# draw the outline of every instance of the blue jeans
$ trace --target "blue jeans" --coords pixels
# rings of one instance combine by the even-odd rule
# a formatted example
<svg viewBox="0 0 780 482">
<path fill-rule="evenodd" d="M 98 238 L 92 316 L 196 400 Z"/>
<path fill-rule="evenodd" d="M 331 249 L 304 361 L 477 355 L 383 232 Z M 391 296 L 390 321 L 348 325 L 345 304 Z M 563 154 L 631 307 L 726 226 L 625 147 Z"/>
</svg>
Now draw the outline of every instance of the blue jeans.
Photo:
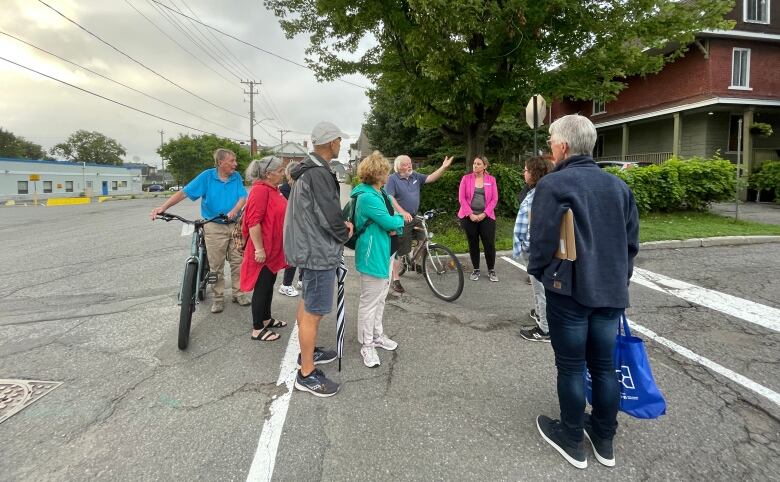
<svg viewBox="0 0 780 482">
<path fill-rule="evenodd" d="M 561 422 L 569 443 L 576 446 L 582 440 L 585 409 L 585 398 L 583 376 L 586 363 L 592 378 L 593 407 L 591 417 L 594 433 L 601 438 L 613 439 L 617 428 L 617 414 L 619 406 L 619 388 L 613 361 L 613 355 L 618 325 L 623 309 L 609 308 L 592 308 L 581 305 L 570 297 L 546 290 L 547 308 L 547 318 L 557 371 L 557 386 Z"/>
</svg>

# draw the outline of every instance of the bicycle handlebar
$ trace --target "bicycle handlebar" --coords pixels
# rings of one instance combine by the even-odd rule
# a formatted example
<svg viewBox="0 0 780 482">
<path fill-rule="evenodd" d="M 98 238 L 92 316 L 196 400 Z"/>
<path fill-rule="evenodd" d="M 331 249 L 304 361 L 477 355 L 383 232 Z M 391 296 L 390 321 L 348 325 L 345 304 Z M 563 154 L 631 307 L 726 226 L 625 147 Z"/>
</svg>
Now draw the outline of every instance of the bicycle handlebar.
<svg viewBox="0 0 780 482">
<path fill-rule="evenodd" d="M 437 209 L 433 209 L 428 211 L 421 215 L 417 215 L 416 217 L 421 219 L 424 220 L 428 220 L 432 218 L 437 215 L 446 213 L 446 211 L 445 210 Z"/>
<path fill-rule="evenodd" d="M 177 220 L 187 224 L 202 225 L 222 219 L 228 223 L 232 222 L 228 217 L 221 213 L 214 217 L 210 219 L 206 220 L 202 219 L 196 220 L 188 220 L 178 215 L 165 212 L 157 213 L 156 219 L 161 219 L 167 222 L 169 222 L 173 220 Z"/>
</svg>

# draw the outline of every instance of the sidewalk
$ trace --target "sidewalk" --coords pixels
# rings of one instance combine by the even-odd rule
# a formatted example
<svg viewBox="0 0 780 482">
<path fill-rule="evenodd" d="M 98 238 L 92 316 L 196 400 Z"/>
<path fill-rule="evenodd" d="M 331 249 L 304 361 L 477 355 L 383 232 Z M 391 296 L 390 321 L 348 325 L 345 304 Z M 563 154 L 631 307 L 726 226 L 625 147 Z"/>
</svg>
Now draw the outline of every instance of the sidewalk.
<svg viewBox="0 0 780 482">
<path fill-rule="evenodd" d="M 780 225 L 780 204 L 772 203 L 758 203 L 752 202 L 744 203 L 740 202 L 739 207 L 739 219 L 741 220 L 758 222 L 768 224 Z M 711 206 L 710 212 L 723 216 L 733 218 L 735 217 L 735 203 L 732 202 L 728 203 L 716 203 Z"/>
</svg>

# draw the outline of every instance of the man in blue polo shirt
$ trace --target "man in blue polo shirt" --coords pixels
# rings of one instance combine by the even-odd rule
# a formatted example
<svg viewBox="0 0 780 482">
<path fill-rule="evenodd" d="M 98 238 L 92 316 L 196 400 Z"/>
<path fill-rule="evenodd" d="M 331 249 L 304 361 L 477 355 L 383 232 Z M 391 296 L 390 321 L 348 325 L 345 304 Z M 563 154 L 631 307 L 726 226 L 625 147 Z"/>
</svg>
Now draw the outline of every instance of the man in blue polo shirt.
<svg viewBox="0 0 780 482">
<path fill-rule="evenodd" d="M 218 149 L 214 152 L 215 168 L 205 170 L 183 188 L 172 196 L 161 206 L 152 210 L 150 219 L 154 220 L 158 214 L 165 211 L 187 197 L 194 201 L 201 198 L 201 216 L 205 219 L 210 219 L 220 214 L 224 214 L 231 220 L 235 220 L 246 202 L 247 195 L 241 175 L 236 172 L 237 165 L 235 152 L 226 149 Z M 217 313 L 224 311 L 224 265 L 226 258 L 229 263 L 231 271 L 232 301 L 246 307 L 251 303 L 240 291 L 240 270 L 242 257 L 233 240 L 231 226 L 221 220 L 204 225 L 204 235 L 210 269 L 218 275 L 217 281 L 212 286 L 214 298 L 210 312 Z"/>
<path fill-rule="evenodd" d="M 395 211 L 403 215 L 405 223 L 403 234 L 398 237 L 399 248 L 393 261 L 391 288 L 395 293 L 400 294 L 406 292 L 400 282 L 398 273 L 399 265 L 398 257 L 408 254 L 411 250 L 412 239 L 416 232 L 412 229 L 420 223 L 413 219 L 419 209 L 420 199 L 420 192 L 423 185 L 434 182 L 439 179 L 452 163 L 453 157 L 445 157 L 441 167 L 429 175 L 414 172 L 411 158 L 406 155 L 399 155 L 394 162 L 394 173 L 388 177 L 385 187 L 386 192 L 390 195 Z"/>
</svg>

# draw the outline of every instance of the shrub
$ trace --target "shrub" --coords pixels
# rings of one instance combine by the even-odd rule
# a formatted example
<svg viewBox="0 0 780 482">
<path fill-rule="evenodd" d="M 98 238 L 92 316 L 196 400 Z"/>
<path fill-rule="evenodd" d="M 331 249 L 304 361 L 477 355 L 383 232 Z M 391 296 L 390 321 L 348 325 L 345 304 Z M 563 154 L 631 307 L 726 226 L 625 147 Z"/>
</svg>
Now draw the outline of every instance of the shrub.
<svg viewBox="0 0 780 482">
<path fill-rule="evenodd" d="M 759 169 L 750 176 L 749 181 L 749 185 L 750 187 L 759 191 L 764 190 L 774 191 L 775 198 L 775 202 L 780 203 L 780 161 L 766 161 L 761 164 Z"/>
<path fill-rule="evenodd" d="M 442 209 L 450 213 L 456 213 L 459 207 L 458 196 L 459 187 L 461 179 L 465 173 L 463 170 L 451 167 L 434 183 L 426 185 L 421 192 L 421 211 L 432 209 Z M 496 208 L 496 216 L 515 216 L 519 207 L 517 195 L 524 186 L 522 172 L 519 167 L 503 164 L 491 163 L 488 172 L 495 177 L 499 194 L 499 202 Z M 419 169 L 418 171 L 428 175 L 440 166 L 440 165 L 428 166 Z"/>
<path fill-rule="evenodd" d="M 727 200 L 733 195 L 735 188 L 735 166 L 726 160 L 717 157 L 712 159 L 693 158 L 684 160 L 676 158 L 670 159 L 662 164 L 624 170 L 617 168 L 608 168 L 607 170 L 624 180 L 634 192 L 636 203 L 640 213 L 655 211 L 670 211 L 690 209 L 695 210 L 703 210 L 712 202 Z"/>
</svg>

